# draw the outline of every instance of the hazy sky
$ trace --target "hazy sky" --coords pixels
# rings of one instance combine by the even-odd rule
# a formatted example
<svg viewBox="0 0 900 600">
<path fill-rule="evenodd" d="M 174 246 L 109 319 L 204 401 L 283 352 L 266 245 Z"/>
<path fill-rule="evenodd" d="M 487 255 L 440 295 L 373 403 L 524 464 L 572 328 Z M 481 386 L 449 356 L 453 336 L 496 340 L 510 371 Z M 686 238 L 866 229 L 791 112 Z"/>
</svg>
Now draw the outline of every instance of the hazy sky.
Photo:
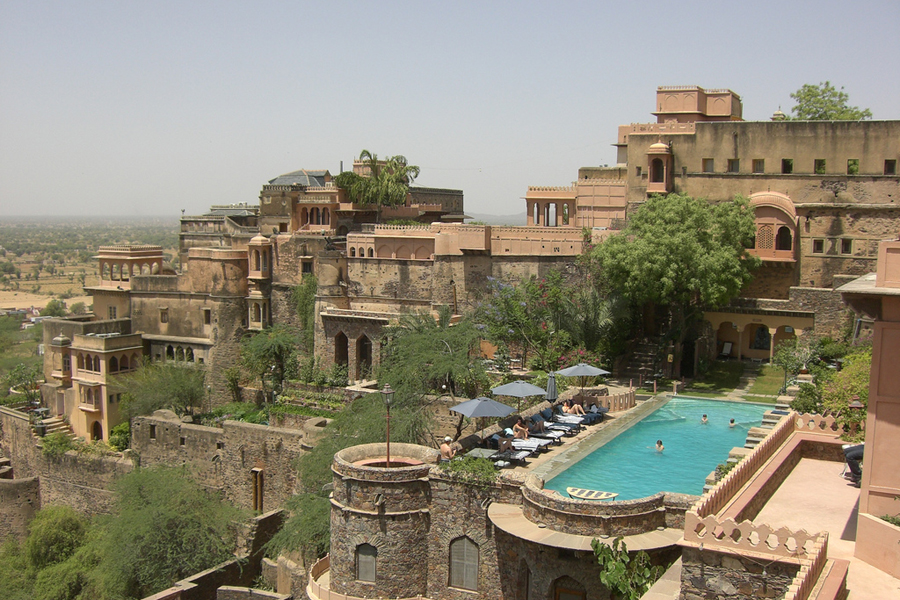
<svg viewBox="0 0 900 600">
<path fill-rule="evenodd" d="M 502 214 L 524 212 L 523 197 L 529 185 L 569 185 L 580 166 L 613 164 L 617 125 L 651 120 L 657 85 L 692 85 L 732 89 L 743 98 L 745 120 L 765 120 L 781 105 L 786 113 L 793 104 L 788 94 L 805 84 L 829 80 L 849 92 L 851 104 L 870 108 L 876 119 L 900 119 L 900 80 L 895 69 L 900 51 L 900 4 L 899 0 L 706 2 L 459 2 L 89 1 L 0 0 L 0 215 L 158 215 L 203 214 L 211 204 L 257 202 L 262 184 L 280 174 L 302 168 L 338 171 L 364 148 L 382 155 L 402 154 L 421 168 L 420 185 L 463 189 L 467 212 Z"/>
</svg>

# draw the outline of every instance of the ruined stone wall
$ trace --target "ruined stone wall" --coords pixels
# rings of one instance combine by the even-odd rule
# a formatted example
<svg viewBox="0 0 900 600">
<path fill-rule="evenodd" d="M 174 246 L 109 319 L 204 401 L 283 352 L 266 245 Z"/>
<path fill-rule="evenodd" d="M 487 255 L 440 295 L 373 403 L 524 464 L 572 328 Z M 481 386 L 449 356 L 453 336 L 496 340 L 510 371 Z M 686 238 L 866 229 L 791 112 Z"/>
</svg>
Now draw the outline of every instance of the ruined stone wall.
<svg viewBox="0 0 900 600">
<path fill-rule="evenodd" d="M 0 479 L 0 544 L 11 536 L 20 540 L 25 538 L 27 531 L 27 524 L 41 507 L 40 486 L 40 481 L 36 476 L 22 479 Z"/>
<path fill-rule="evenodd" d="M 756 600 L 760 598 L 782 598 L 799 570 L 799 565 L 768 560 L 764 561 L 706 549 L 702 551 L 685 546 L 682 552 L 682 562 L 681 597 L 687 600 L 698 600 L 708 598 L 727 598 L 737 600 Z"/>
<path fill-rule="evenodd" d="M 235 505 L 246 508 L 253 508 L 253 469 L 261 469 L 263 480 L 262 505 L 264 509 L 281 506 L 294 493 L 297 480 L 293 462 L 304 453 L 305 433 L 301 430 L 287 429 L 225 420 L 222 428 L 201 426 L 182 422 L 169 411 L 157 411 L 152 417 L 135 417 L 132 426 L 132 447 L 141 457 L 143 467 L 159 464 L 187 466 L 196 481 L 212 489 L 222 490 L 226 498 Z"/>
<path fill-rule="evenodd" d="M 0 448 L 3 454 L 10 458 L 10 463 L 17 478 L 39 477 L 40 502 L 38 506 L 55 505 L 66 505 L 86 515 L 110 513 L 113 497 L 109 489 L 114 480 L 134 469 L 131 460 L 115 456 L 88 456 L 71 451 L 60 457 L 44 456 L 37 437 L 33 436 L 30 423 L 26 415 L 0 407 Z M 27 503 L 29 496 L 24 496 L 23 501 Z"/>
</svg>

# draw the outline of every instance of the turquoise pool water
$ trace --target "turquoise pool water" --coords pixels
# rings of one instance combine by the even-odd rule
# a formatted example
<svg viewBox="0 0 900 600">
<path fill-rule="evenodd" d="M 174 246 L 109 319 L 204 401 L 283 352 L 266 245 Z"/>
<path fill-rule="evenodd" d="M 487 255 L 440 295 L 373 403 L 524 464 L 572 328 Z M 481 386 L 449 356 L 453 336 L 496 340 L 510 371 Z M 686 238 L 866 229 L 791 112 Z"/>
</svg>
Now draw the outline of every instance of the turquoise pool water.
<svg viewBox="0 0 900 600">
<path fill-rule="evenodd" d="M 620 493 L 616 500 L 643 498 L 662 491 L 700 495 L 707 476 L 720 463 L 724 462 L 732 448 L 744 446 L 749 427 L 760 426 L 764 412 L 773 407 L 769 405 L 676 397 L 636 424 L 547 482 L 545 486 L 567 496 L 566 487 L 578 487 Z M 666 448 L 662 453 L 656 452 L 655 445 L 660 438 Z M 708 415 L 708 424 L 701 423 L 703 413 Z M 729 427 L 730 418 L 735 418 L 736 427 Z"/>
</svg>

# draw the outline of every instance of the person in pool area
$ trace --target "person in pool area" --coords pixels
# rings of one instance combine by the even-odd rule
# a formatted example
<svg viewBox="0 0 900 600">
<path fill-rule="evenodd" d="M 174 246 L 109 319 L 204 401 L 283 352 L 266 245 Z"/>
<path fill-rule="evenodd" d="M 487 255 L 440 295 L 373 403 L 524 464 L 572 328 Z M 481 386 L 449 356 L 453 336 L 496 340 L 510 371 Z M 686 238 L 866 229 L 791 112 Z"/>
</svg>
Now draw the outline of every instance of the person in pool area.
<svg viewBox="0 0 900 600">
<path fill-rule="evenodd" d="M 702 424 L 706 424 L 708 423 L 708 419 L 706 414 L 703 414 L 702 417 L 701 422 Z"/>
<path fill-rule="evenodd" d="M 664 446 L 661 439 L 656 441 L 656 451 L 660 453 L 664 451 Z"/>
<path fill-rule="evenodd" d="M 520 415 L 517 421 L 513 426 L 514 437 L 518 439 L 528 439 L 528 427 L 525 425 L 524 420 Z"/>
<path fill-rule="evenodd" d="M 446 436 L 443 442 L 440 447 L 441 458 L 445 460 L 450 460 L 456 455 L 456 450 L 451 446 L 452 440 L 451 436 Z"/>
<path fill-rule="evenodd" d="M 729 427 L 731 428 L 735 427 L 736 423 L 734 418 L 731 418 L 729 423 Z"/>
<path fill-rule="evenodd" d="M 573 403 L 571 399 L 566 400 L 563 406 L 563 411 L 567 414 L 584 415 L 585 413 L 583 407 L 579 404 Z"/>
</svg>

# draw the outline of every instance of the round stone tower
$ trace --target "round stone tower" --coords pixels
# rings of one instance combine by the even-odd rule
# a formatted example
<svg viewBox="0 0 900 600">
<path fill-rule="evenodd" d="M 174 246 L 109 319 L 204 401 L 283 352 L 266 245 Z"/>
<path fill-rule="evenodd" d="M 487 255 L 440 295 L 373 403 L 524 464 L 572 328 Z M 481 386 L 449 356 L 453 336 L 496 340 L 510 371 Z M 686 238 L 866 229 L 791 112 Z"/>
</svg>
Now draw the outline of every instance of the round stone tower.
<svg viewBox="0 0 900 600">
<path fill-rule="evenodd" d="M 350 447 L 336 454 L 333 461 L 334 484 L 331 515 L 330 586 L 334 592 L 364 598 L 392 598 L 426 595 L 427 575 L 430 492 L 429 469 L 439 461 L 439 452 L 416 444 L 391 444 L 391 464 L 385 464 L 385 444 L 372 444 Z"/>
</svg>

